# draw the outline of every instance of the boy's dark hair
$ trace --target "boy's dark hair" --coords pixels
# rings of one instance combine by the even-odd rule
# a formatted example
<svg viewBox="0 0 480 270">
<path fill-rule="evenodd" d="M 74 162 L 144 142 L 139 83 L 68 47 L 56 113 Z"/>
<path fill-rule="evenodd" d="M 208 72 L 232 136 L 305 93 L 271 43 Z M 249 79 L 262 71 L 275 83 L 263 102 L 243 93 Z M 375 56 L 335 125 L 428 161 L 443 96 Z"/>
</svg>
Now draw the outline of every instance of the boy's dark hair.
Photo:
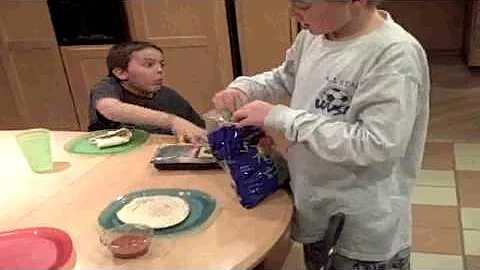
<svg viewBox="0 0 480 270">
<path fill-rule="evenodd" d="M 371 6 L 375 6 L 375 7 L 381 4 L 384 0 L 368 0 L 368 5 Z"/>
<path fill-rule="evenodd" d="M 109 76 L 114 76 L 113 69 L 118 68 L 127 69 L 128 65 L 133 53 L 141 50 L 147 48 L 151 48 L 155 49 L 159 51 L 163 54 L 163 50 L 158 46 L 150 42 L 142 41 L 129 41 L 114 45 L 109 51 L 106 59 L 108 71 Z"/>
</svg>

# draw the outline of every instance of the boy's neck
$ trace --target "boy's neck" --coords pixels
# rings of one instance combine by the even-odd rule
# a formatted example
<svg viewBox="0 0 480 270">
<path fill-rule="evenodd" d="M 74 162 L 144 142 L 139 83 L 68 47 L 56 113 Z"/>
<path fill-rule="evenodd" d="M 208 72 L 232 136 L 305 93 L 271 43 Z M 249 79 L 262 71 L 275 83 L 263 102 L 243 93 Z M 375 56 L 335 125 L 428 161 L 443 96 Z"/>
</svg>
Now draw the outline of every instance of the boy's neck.
<svg viewBox="0 0 480 270">
<path fill-rule="evenodd" d="M 337 31 L 330 33 L 326 34 L 326 36 L 329 40 L 336 41 L 345 41 L 353 39 L 370 33 L 381 27 L 384 23 L 385 19 L 376 8 L 367 8 L 369 9 L 362 10 L 352 18 L 352 20 L 343 27 Z"/>
<path fill-rule="evenodd" d="M 121 81 L 120 83 L 122 87 L 132 94 L 142 97 L 149 98 L 153 98 L 153 97 L 155 93 L 153 92 L 151 92 L 143 91 L 125 81 Z"/>
</svg>

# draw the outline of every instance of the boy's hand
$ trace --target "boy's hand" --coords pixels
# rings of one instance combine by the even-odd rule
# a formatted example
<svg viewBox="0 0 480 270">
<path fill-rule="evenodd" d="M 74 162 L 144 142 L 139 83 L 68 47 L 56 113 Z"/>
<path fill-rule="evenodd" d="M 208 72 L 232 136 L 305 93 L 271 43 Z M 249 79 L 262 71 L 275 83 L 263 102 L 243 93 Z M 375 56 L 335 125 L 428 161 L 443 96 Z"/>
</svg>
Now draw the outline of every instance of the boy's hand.
<svg viewBox="0 0 480 270">
<path fill-rule="evenodd" d="M 220 109 L 226 109 L 231 112 L 235 112 L 239 107 L 247 102 L 248 98 L 243 92 L 235 88 L 228 88 L 226 89 L 221 91 L 215 94 L 215 95 L 212 100 L 215 106 L 215 108 Z"/>
<path fill-rule="evenodd" d="M 266 102 L 257 100 L 247 104 L 242 107 L 235 112 L 233 116 L 233 120 L 238 123 L 239 126 L 244 126 L 251 125 L 259 127 L 263 127 L 268 114 L 269 114 L 272 109 L 274 105 Z"/>
<path fill-rule="evenodd" d="M 207 142 L 206 135 L 206 131 L 203 129 L 180 117 L 174 117 L 171 122 L 172 130 L 176 136 L 178 142 L 182 143 L 187 142 L 187 143 L 200 144 Z"/>
</svg>

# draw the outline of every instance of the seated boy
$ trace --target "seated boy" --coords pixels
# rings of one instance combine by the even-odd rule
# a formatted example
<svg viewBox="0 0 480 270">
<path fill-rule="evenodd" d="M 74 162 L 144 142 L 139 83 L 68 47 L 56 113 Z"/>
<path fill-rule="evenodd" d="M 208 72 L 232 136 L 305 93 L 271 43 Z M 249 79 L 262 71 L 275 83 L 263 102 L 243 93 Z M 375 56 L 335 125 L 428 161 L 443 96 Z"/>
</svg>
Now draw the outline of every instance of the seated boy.
<svg viewBox="0 0 480 270">
<path fill-rule="evenodd" d="M 114 45 L 110 50 L 107 57 L 107 65 L 109 74 L 91 89 L 89 112 L 90 120 L 89 131 L 104 129 L 115 129 L 124 126 L 134 126 L 151 133 L 176 134 L 180 141 L 199 142 L 205 135 L 204 128 L 204 122 L 187 101 L 174 90 L 163 85 L 165 74 L 165 62 L 162 49 L 154 44 L 148 42 L 132 41 Z"/>
</svg>

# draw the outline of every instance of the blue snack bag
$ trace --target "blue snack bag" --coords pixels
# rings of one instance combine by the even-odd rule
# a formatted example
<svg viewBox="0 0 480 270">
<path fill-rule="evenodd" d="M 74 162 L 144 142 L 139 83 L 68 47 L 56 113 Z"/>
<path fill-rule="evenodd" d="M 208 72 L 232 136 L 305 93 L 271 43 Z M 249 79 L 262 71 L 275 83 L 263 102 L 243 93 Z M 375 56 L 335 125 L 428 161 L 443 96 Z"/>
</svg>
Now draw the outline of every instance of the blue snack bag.
<svg viewBox="0 0 480 270">
<path fill-rule="evenodd" d="M 214 155 L 219 161 L 224 163 L 228 166 L 231 176 L 235 183 L 236 191 L 240 198 L 240 202 L 242 206 L 248 209 L 254 207 L 265 198 L 276 191 L 279 187 L 279 172 L 271 155 L 272 151 L 268 146 L 262 144 L 262 141 L 269 138 L 263 130 L 254 126 L 238 127 L 229 123 L 213 131 L 208 134 L 208 141 Z"/>
</svg>

